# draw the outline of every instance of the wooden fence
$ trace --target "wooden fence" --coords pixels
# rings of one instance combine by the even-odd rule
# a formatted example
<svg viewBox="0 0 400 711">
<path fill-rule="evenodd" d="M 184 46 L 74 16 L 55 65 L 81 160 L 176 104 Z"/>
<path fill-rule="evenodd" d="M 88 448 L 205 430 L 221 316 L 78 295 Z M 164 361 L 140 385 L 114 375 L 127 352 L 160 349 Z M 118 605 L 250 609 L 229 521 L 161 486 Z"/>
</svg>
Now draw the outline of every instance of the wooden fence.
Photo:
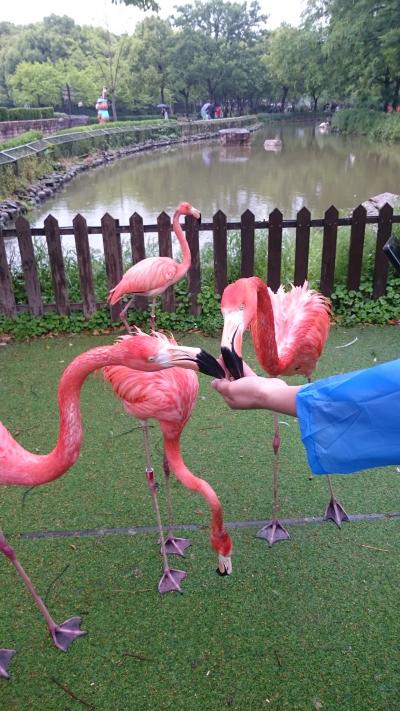
<svg viewBox="0 0 400 711">
<path fill-rule="evenodd" d="M 82 310 L 87 319 L 103 303 L 97 301 L 94 289 L 90 251 L 90 235 L 102 234 L 108 288 L 113 288 L 123 275 L 121 234 L 130 234 L 132 265 L 145 257 L 145 233 L 158 233 L 159 255 L 172 257 L 171 228 L 170 217 L 164 212 L 159 215 L 156 225 L 144 225 L 142 217 L 134 212 L 127 225 L 122 225 L 108 213 L 104 215 L 99 226 L 88 226 L 84 217 L 79 214 L 74 218 L 72 227 L 60 227 L 56 219 L 50 215 L 45 219 L 43 228 L 32 228 L 24 217 L 17 217 L 15 228 L 0 230 L 0 314 L 15 318 L 19 312 L 28 311 L 33 315 L 41 316 L 45 311 L 56 311 L 67 316 L 73 310 Z M 199 241 L 199 233 L 212 233 L 214 254 L 215 289 L 221 295 L 227 283 L 228 233 L 239 230 L 241 238 L 241 276 L 248 277 L 254 274 L 255 236 L 257 230 L 267 230 L 267 258 L 265 278 L 271 288 L 276 291 L 281 281 L 282 239 L 284 229 L 295 230 L 295 250 L 293 283 L 300 286 L 307 278 L 311 227 L 321 227 L 323 232 L 319 289 L 328 297 L 334 289 L 336 251 L 338 228 L 344 226 L 348 227 L 349 237 L 347 288 L 356 290 L 360 286 L 365 230 L 367 224 L 377 225 L 372 297 L 377 298 L 385 294 L 389 264 L 381 248 L 390 236 L 393 223 L 400 223 L 400 215 L 394 216 L 392 207 L 386 203 L 376 217 L 367 216 L 365 208 L 360 204 L 348 218 L 339 218 L 338 210 L 332 205 L 321 219 L 311 219 L 310 211 L 304 206 L 298 213 L 296 219 L 284 220 L 281 211 L 274 209 L 267 220 L 257 222 L 253 213 L 247 210 L 238 222 L 228 222 L 225 214 L 219 210 L 214 216 L 212 222 L 200 224 L 190 216 L 185 219 L 184 227 L 192 256 L 192 263 L 188 274 L 191 312 L 197 315 L 200 310 L 197 298 L 201 288 L 201 271 Z M 43 304 L 34 251 L 32 236 L 45 236 L 47 244 L 55 298 L 55 304 Z M 82 302 L 71 303 L 69 298 L 62 251 L 62 235 L 74 235 L 75 240 Z M 5 241 L 6 237 L 17 237 L 27 299 L 27 304 L 16 304 L 10 271 L 6 256 Z M 162 296 L 164 310 L 173 311 L 175 307 L 174 290 L 172 286 Z M 137 297 L 136 306 L 143 309 L 148 301 L 142 297 Z M 117 319 L 121 308 L 118 304 L 112 308 L 112 317 Z"/>
</svg>

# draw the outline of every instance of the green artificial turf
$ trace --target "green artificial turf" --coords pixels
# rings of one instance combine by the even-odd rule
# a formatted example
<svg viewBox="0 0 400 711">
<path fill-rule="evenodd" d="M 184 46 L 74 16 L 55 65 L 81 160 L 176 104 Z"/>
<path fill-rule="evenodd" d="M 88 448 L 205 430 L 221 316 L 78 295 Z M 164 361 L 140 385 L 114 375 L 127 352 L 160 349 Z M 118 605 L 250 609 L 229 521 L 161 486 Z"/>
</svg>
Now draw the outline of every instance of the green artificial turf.
<svg viewBox="0 0 400 711">
<path fill-rule="evenodd" d="M 71 471 L 53 483 L 30 491 L 17 487 L 2 487 L 0 522 L 58 622 L 81 613 L 88 636 L 75 642 L 66 655 L 53 648 L 42 619 L 9 562 L 0 559 L 0 646 L 15 647 L 18 652 L 10 665 L 11 680 L 0 682 L 0 711 L 44 711 L 91 708 L 103 711 L 173 709 L 179 711 L 285 709 L 291 710 L 400 710 L 399 653 L 400 625 L 398 612 L 400 520 L 392 519 L 344 524 L 341 531 L 331 524 L 290 527 L 291 540 L 270 548 L 254 537 L 255 529 L 232 529 L 234 575 L 220 579 L 215 573 L 216 557 L 209 544 L 209 512 L 203 498 L 173 483 L 176 522 L 200 524 L 186 558 L 170 558 L 174 566 L 188 571 L 183 595 L 171 594 L 161 597 L 156 590 L 161 571 L 156 534 L 29 540 L 18 538 L 18 532 L 153 525 L 154 517 L 145 481 L 141 434 L 99 376 L 90 376 L 82 392 L 84 439 L 81 457 Z M 231 412 L 202 375 L 199 402 L 181 442 L 185 460 L 194 473 L 210 481 L 222 501 L 226 521 L 267 519 L 271 514 L 272 416 L 265 412 Z M 80 352 L 113 338 L 76 336 L 8 345 L 0 349 L 0 418 L 24 447 L 44 454 L 54 447 L 58 430 L 56 387 L 63 368 Z M 282 416 L 281 475 L 281 517 L 321 516 L 329 497 L 325 478 L 310 478 L 295 419 Z M 315 377 L 369 366 L 398 356 L 399 330 L 395 327 L 333 329 Z M 399 471 L 394 467 L 334 478 L 335 491 L 349 513 L 400 511 Z M 151 431 L 162 513 L 166 512 L 161 465 L 163 451 L 157 425 Z M 182 340 L 218 354 L 218 341 L 190 334 Z M 249 343 L 245 352 L 250 365 L 255 365 Z"/>
</svg>

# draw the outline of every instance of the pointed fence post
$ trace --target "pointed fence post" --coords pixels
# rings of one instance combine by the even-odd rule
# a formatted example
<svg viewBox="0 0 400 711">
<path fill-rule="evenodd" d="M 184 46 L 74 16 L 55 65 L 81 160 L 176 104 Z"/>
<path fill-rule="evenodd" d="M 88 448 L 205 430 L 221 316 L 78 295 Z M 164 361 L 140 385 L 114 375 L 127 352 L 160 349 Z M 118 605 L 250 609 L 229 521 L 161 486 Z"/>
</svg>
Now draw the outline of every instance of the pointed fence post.
<svg viewBox="0 0 400 711">
<path fill-rule="evenodd" d="M 88 319 L 96 310 L 96 300 L 94 291 L 91 260 L 89 244 L 87 223 L 85 219 L 81 214 L 77 214 L 73 220 L 73 225 L 80 281 L 80 288 L 82 300 L 82 304 L 84 316 Z"/>
<path fill-rule="evenodd" d="M 122 262 L 122 252 L 120 235 L 117 233 L 118 221 L 113 218 L 109 213 L 105 213 L 101 219 L 104 253 L 108 288 L 109 290 L 115 287 L 122 278 L 123 273 Z M 118 303 L 110 307 L 111 316 L 113 321 L 118 321 L 121 310 L 121 304 Z"/>
<path fill-rule="evenodd" d="M 391 235 L 392 227 L 393 207 L 386 202 L 379 211 L 379 218 L 376 244 L 375 261 L 373 280 L 373 300 L 385 295 L 387 282 L 389 263 L 383 251 L 383 247 Z"/>
<path fill-rule="evenodd" d="M 197 316 L 201 313 L 201 306 L 198 302 L 198 296 L 201 290 L 200 254 L 199 247 L 199 223 L 194 217 L 189 215 L 185 219 L 186 238 L 191 252 L 191 265 L 188 271 L 188 284 L 190 303 L 190 313 Z"/>
<path fill-rule="evenodd" d="M 15 225 L 17 233 L 22 265 L 25 281 L 25 286 L 30 313 L 35 316 L 41 316 L 43 313 L 43 305 L 39 280 L 30 227 L 28 222 L 24 217 L 20 216 L 16 220 Z"/>
<path fill-rule="evenodd" d="M 276 208 L 269 215 L 268 251 L 267 262 L 267 284 L 275 293 L 278 289 L 281 282 L 281 267 L 282 245 L 282 226 L 283 214 Z"/>
<path fill-rule="evenodd" d="M 255 239 L 255 216 L 250 210 L 246 210 L 241 217 L 241 277 L 250 277 L 254 275 L 254 261 Z"/>
<path fill-rule="evenodd" d="M 157 218 L 158 231 L 159 251 L 160 256 L 172 257 L 171 226 L 170 217 L 163 211 Z M 175 295 L 173 286 L 170 286 L 162 295 L 162 300 L 163 310 L 169 312 L 175 312 Z"/>
<path fill-rule="evenodd" d="M 295 257 L 294 285 L 299 286 L 303 285 L 307 279 L 308 273 L 309 247 L 310 235 L 310 227 L 311 213 L 305 206 L 297 213 L 296 224 Z"/>
<path fill-rule="evenodd" d="M 364 245 L 365 231 L 367 211 L 364 206 L 360 204 L 352 213 L 352 219 L 348 260 L 347 288 L 350 290 L 358 290 L 360 285 L 362 268 L 363 249 Z"/>
<path fill-rule="evenodd" d="M 213 216 L 213 235 L 214 257 L 215 284 L 217 293 L 222 296 L 224 290 L 227 284 L 227 219 L 225 214 L 220 210 Z"/>
<path fill-rule="evenodd" d="M 140 261 L 146 257 L 145 250 L 143 219 L 136 211 L 129 220 L 131 240 L 132 260 L 133 265 Z M 135 307 L 140 310 L 146 311 L 148 307 L 148 297 L 136 296 L 134 303 Z"/>
<path fill-rule="evenodd" d="M 320 291 L 324 295 L 329 297 L 333 290 L 334 282 L 337 234 L 338 211 L 333 205 L 324 213 L 323 245 L 322 249 L 321 266 Z"/>
<path fill-rule="evenodd" d="M 70 315 L 70 307 L 67 288 L 59 227 L 58 222 L 53 215 L 48 215 L 44 221 L 44 226 L 49 256 L 56 307 L 59 314 L 66 315 Z"/>
<path fill-rule="evenodd" d="M 7 317 L 16 318 L 17 315 L 17 311 L 14 294 L 12 286 L 12 279 L 8 264 L 2 230 L 0 228 L 0 312 Z"/>
</svg>

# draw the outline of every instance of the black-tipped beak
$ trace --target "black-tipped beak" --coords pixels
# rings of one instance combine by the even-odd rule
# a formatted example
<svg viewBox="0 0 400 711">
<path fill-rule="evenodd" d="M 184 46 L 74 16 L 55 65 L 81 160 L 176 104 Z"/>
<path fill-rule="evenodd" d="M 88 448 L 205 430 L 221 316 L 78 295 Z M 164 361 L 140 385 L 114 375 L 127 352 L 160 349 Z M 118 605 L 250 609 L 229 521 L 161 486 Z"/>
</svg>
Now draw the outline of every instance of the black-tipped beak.
<svg viewBox="0 0 400 711">
<path fill-rule="evenodd" d="M 228 571 L 224 568 L 223 572 L 218 568 L 217 567 L 216 572 L 220 577 L 224 577 L 229 575 Z"/>
<path fill-rule="evenodd" d="M 201 373 L 220 379 L 225 379 L 225 374 L 224 370 L 222 367 L 214 357 L 205 350 L 201 349 L 196 358 L 199 370 Z"/>
<path fill-rule="evenodd" d="M 232 348 L 230 349 L 226 347 L 221 347 L 221 352 L 223 360 L 227 370 L 234 379 L 241 379 L 244 375 L 243 366 L 243 362 L 242 358 L 238 355 L 232 344 Z"/>
</svg>

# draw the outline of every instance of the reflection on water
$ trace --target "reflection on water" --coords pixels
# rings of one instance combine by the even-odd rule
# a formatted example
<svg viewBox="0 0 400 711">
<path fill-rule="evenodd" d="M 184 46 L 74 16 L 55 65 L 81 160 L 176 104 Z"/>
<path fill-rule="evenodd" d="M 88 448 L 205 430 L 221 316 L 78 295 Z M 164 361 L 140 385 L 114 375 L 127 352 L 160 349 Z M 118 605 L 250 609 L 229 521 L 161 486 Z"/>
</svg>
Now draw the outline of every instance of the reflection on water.
<svg viewBox="0 0 400 711">
<path fill-rule="evenodd" d="M 203 221 L 209 221 L 220 208 L 230 220 L 238 220 L 245 209 L 250 209 L 258 220 L 264 219 L 277 206 L 286 218 L 293 218 L 302 206 L 307 206 L 314 217 L 320 217 L 332 203 L 344 214 L 369 197 L 386 191 L 397 193 L 400 162 L 400 148 L 375 145 L 362 138 L 347 138 L 333 134 L 321 134 L 314 125 L 282 127 L 267 127 L 253 134 L 250 146 L 221 146 L 218 140 L 171 147 L 161 151 L 131 156 L 80 175 L 28 217 L 34 226 L 41 227 L 46 216 L 51 212 L 59 221 L 60 226 L 70 226 L 73 218 L 78 212 L 84 215 L 89 225 L 98 225 L 103 214 L 108 212 L 126 226 L 131 214 L 137 211 L 146 223 L 156 223 L 157 215 L 164 210 L 171 215 L 179 201 L 188 200 L 201 211 Z M 281 139 L 280 151 L 264 150 L 264 141 Z M 92 245 L 101 248 L 101 237 L 90 237 Z M 73 244 L 73 238 L 63 238 L 63 242 Z"/>
</svg>

